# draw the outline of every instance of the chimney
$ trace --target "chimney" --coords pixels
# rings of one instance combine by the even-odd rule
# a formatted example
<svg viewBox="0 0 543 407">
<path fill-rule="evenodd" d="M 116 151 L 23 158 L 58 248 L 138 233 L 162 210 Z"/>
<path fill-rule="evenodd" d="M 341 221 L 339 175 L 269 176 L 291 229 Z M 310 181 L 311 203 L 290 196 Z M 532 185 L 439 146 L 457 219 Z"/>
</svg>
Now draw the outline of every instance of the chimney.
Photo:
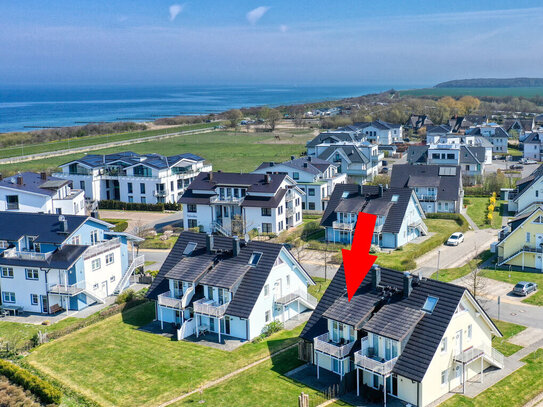
<svg viewBox="0 0 543 407">
<path fill-rule="evenodd" d="M 68 233 L 68 223 L 66 217 L 62 215 L 60 215 L 58 219 L 61 224 L 62 222 L 62 232 Z"/>
<path fill-rule="evenodd" d="M 268 184 L 271 182 L 271 176 L 270 174 L 266 174 L 265 177 L 265 183 Z"/>
<path fill-rule="evenodd" d="M 235 257 L 239 254 L 240 250 L 240 244 L 238 236 L 234 236 L 233 239 L 233 256 Z"/>
<path fill-rule="evenodd" d="M 382 197 L 383 195 L 384 189 L 382 184 L 379 184 L 378 191 L 378 197 Z"/>
<path fill-rule="evenodd" d="M 47 179 L 47 175 L 46 172 L 40 172 L 40 177 L 42 180 L 46 180 Z"/>
<path fill-rule="evenodd" d="M 213 252 L 214 246 L 214 236 L 211 234 L 207 234 L 206 237 L 206 248 L 208 253 L 210 254 Z"/>
<path fill-rule="evenodd" d="M 373 290 L 377 290 L 377 288 L 380 284 L 381 280 L 381 271 L 379 265 L 374 265 L 371 267 L 372 287 Z"/>
<path fill-rule="evenodd" d="M 209 176 L 208 174 L 209 180 L 210 182 L 213 181 L 213 172 L 209 172 Z"/>
<path fill-rule="evenodd" d="M 23 185 L 23 178 L 20 174 L 18 177 L 17 175 L 17 185 Z"/>
<path fill-rule="evenodd" d="M 413 277 L 409 272 L 405 272 L 403 278 L 403 294 L 404 298 L 408 298 L 410 295 L 412 291 L 412 283 Z"/>
<path fill-rule="evenodd" d="M 313 161 L 312 160 L 312 158 L 310 155 L 307 160 L 309 162 Z"/>
</svg>

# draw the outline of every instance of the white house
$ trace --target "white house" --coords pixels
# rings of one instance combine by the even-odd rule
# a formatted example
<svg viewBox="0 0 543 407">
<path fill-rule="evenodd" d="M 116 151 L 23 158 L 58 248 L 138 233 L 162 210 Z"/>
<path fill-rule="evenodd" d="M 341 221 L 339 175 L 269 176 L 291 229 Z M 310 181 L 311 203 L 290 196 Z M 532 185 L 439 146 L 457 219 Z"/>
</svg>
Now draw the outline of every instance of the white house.
<svg viewBox="0 0 543 407">
<path fill-rule="evenodd" d="M 281 163 L 267 162 L 261 164 L 253 173 L 268 174 L 278 173 L 287 175 L 295 181 L 297 186 L 306 194 L 302 198 L 302 210 L 320 211 L 324 211 L 336 184 L 346 183 L 347 178 L 347 174 L 338 173 L 338 167 L 328 161 L 317 158 L 312 156 L 296 158 L 292 156 L 290 161 L 286 161 Z"/>
<path fill-rule="evenodd" d="M 25 172 L 3 179 L 0 174 L 0 211 L 21 212 L 30 212 L 56 214 L 86 215 L 86 210 L 85 199 L 83 190 L 72 189 L 70 181 L 49 176 L 45 172 L 39 173 Z"/>
<path fill-rule="evenodd" d="M 381 392 L 385 406 L 388 398 L 394 397 L 402 403 L 424 407 L 450 392 L 454 393 L 463 392 L 471 381 L 482 381 L 486 368 L 504 368 L 504 356 L 492 347 L 492 336 L 502 337 L 501 333 L 468 289 L 448 283 L 419 277 L 374 265 L 350 301 L 345 290 L 345 271 L 341 265 L 301 334 L 299 353 L 310 364 L 303 372 L 320 380 L 326 371 L 326 383 L 334 379 L 358 396 L 368 397 L 372 393 Z"/>
<path fill-rule="evenodd" d="M 235 237 L 216 236 L 190 232 L 183 232 L 165 261 L 160 271 L 149 290 L 148 298 L 156 300 L 157 317 L 163 329 L 176 328 L 178 339 L 210 333 L 221 343 L 225 337 L 247 340 L 251 340 L 261 334 L 264 327 L 274 321 L 285 322 L 305 311 L 314 309 L 318 301 L 307 292 L 308 285 L 314 284 L 312 279 L 283 245 L 256 241 L 246 242 Z"/>
<path fill-rule="evenodd" d="M 254 229 L 260 233 L 278 233 L 289 228 L 302 224 L 302 200 L 304 193 L 288 175 L 282 174 L 251 174 L 218 172 L 200 173 L 191 184 L 180 199 L 179 203 L 183 204 L 183 221 L 185 230 L 196 228 L 208 233 L 218 232 L 225 235 L 234 235 L 243 236 Z"/>
<path fill-rule="evenodd" d="M 358 145 L 366 141 L 366 136 L 362 134 L 360 130 L 355 128 L 352 125 L 344 128 L 332 131 L 328 131 L 320 134 L 306 143 L 307 153 L 308 156 L 317 156 L 317 147 L 320 145 L 331 145 L 337 143 L 344 143 Z"/>
<path fill-rule="evenodd" d="M 120 292 L 129 285 L 129 277 L 136 268 L 143 265 L 143 256 L 136 256 L 128 251 L 128 242 L 143 240 L 125 233 L 111 232 L 112 225 L 97 219 L 85 216 L 27 213 L 0 212 L 0 279 L 2 295 L 2 309 L 14 312 L 55 313 L 62 310 L 80 310 L 96 302 L 103 303 L 106 297 Z"/>
<path fill-rule="evenodd" d="M 368 141 L 382 145 L 389 145 L 394 143 L 403 141 L 403 129 L 401 124 L 396 124 L 385 122 L 380 120 L 376 120 L 371 122 L 364 122 L 356 123 L 352 126 L 358 128 L 365 135 Z"/>
<path fill-rule="evenodd" d="M 104 200 L 115 200 L 130 203 L 175 203 L 195 177 L 202 171 L 211 171 L 211 166 L 205 164 L 204 158 L 191 154 L 180 154 L 166 157 L 158 154 L 149 154 L 141 155 L 131 152 L 124 152 L 106 155 L 87 155 L 77 160 L 71 161 L 60 166 L 62 172 L 53 174 L 57 177 L 71 180 L 75 186 L 85 191 L 86 198 L 97 201 Z"/>
<path fill-rule="evenodd" d="M 348 184 L 341 184 L 336 186 L 320 224 L 326 228 L 325 235 L 326 240 L 330 242 L 348 244 L 352 243 L 359 212 L 376 215 L 377 219 L 374 229 L 372 244 L 385 248 L 395 249 L 408 243 L 417 237 L 428 234 L 427 228 L 424 223 L 425 215 L 415 193 L 409 188 L 386 188 L 379 186 Z"/>
<path fill-rule="evenodd" d="M 508 194 L 508 210 L 517 214 L 530 213 L 534 211 L 538 207 L 543 205 L 543 165 L 539 165 L 529 176 L 522 179 L 517 182 L 516 189 Z"/>
<path fill-rule="evenodd" d="M 523 155 L 524 158 L 538 161 L 542 161 L 543 142 L 542 144 L 543 137 L 543 133 L 535 132 L 531 132 L 525 139 L 523 145 L 524 146 Z"/>
<path fill-rule="evenodd" d="M 473 127 L 465 131 L 466 135 L 475 136 L 480 136 L 484 138 L 489 141 L 492 145 L 492 151 L 495 153 L 507 153 L 508 147 L 509 134 L 501 127 L 496 125 L 485 125 L 481 126 Z"/>
</svg>

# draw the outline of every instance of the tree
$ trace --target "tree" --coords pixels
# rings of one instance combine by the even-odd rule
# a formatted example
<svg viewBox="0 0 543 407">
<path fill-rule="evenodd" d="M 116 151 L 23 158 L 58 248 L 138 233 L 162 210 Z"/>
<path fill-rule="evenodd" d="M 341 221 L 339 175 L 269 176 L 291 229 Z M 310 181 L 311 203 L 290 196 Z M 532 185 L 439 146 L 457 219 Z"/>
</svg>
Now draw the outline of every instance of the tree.
<svg viewBox="0 0 543 407">
<path fill-rule="evenodd" d="M 478 109 L 480 105 L 480 100 L 472 96 L 463 96 L 463 97 L 459 99 L 459 103 L 461 103 L 464 107 L 465 114 L 469 114 Z"/>
<path fill-rule="evenodd" d="M 281 118 L 281 114 L 278 110 L 274 109 L 269 109 L 268 111 L 268 115 L 267 119 L 269 128 L 273 132 L 275 129 L 276 125 L 279 121 Z"/>
<path fill-rule="evenodd" d="M 242 117 L 242 112 L 238 109 L 231 109 L 225 113 L 225 115 L 228 121 L 228 127 L 235 128 L 237 127 Z"/>
<path fill-rule="evenodd" d="M 463 278 L 467 288 L 469 289 L 473 296 L 479 299 L 486 293 L 486 280 L 482 277 L 482 272 L 476 265 L 473 261 L 469 261 L 467 265 L 471 271 Z"/>
</svg>

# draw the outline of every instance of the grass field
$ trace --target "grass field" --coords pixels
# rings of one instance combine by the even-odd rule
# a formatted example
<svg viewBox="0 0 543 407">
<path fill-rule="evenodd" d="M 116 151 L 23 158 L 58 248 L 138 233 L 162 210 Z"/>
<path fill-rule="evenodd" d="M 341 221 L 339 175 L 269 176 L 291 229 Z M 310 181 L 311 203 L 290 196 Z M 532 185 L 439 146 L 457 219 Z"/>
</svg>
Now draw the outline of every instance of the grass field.
<svg viewBox="0 0 543 407">
<path fill-rule="evenodd" d="M 466 276 L 470 271 L 474 269 L 487 260 L 492 256 L 491 250 L 486 250 L 464 265 L 460 267 L 447 269 L 442 269 L 437 272 L 433 273 L 431 276 L 432 279 L 437 279 L 444 282 L 451 282 L 462 277 Z"/>
<path fill-rule="evenodd" d="M 493 213 L 493 218 L 491 224 L 485 223 L 486 214 L 486 210 L 489 204 L 489 199 L 484 197 L 469 197 L 465 199 L 470 201 L 467 207 L 467 214 L 479 228 L 483 229 L 487 228 L 500 229 L 502 225 L 501 206 L 504 205 L 504 201 L 497 201 Z"/>
<path fill-rule="evenodd" d="M 41 325 L 27 324 L 14 322 L 0 321 L 0 342 L 8 342 L 13 346 L 18 347 L 32 338 L 38 331 L 45 332 L 50 332 L 64 328 L 69 325 L 82 320 L 79 318 L 69 317 L 49 326 Z"/>
<path fill-rule="evenodd" d="M 523 406 L 543 391 L 543 349 L 539 349 L 522 359 L 526 365 L 517 370 L 477 396 L 473 399 L 459 395 L 454 396 L 440 405 L 442 407 L 481 407 L 496 406 L 519 407 Z"/>
<path fill-rule="evenodd" d="M 439 97 L 444 96 L 448 96 L 457 97 L 465 95 L 478 96 L 495 96 L 499 97 L 506 96 L 520 96 L 529 98 L 536 96 L 543 96 L 543 87 L 516 87 L 511 88 L 428 88 L 400 91 L 400 95 L 421 96 L 435 96 Z"/>
<path fill-rule="evenodd" d="M 539 273 L 513 271 L 484 269 L 481 274 L 485 277 L 512 284 L 516 284 L 520 281 L 528 281 L 537 283 L 539 287 L 538 291 L 521 301 L 521 302 L 539 306 L 543 306 L 543 274 Z"/>
<path fill-rule="evenodd" d="M 276 140 L 271 133 L 246 133 L 222 131 L 210 133 L 185 135 L 173 138 L 92 151 L 92 153 L 99 154 L 127 151 L 131 151 L 142 154 L 149 153 L 157 153 L 165 155 L 170 155 L 188 152 L 202 156 L 208 161 L 212 163 L 215 170 L 251 172 L 264 161 L 284 161 L 292 155 L 298 155 L 305 151 L 305 143 L 312 137 L 311 133 L 289 137 L 284 136 L 281 140 Z M 59 165 L 81 157 L 83 153 L 79 153 L 45 159 L 35 160 L 13 164 L 0 165 L 0 172 L 6 175 L 12 174 L 18 171 L 40 171 L 56 169 Z"/>
<path fill-rule="evenodd" d="M 503 321 L 495 320 L 493 322 L 496 324 L 503 336 L 502 338 L 494 337 L 492 343 L 493 347 L 503 354 L 507 357 L 515 353 L 524 347 L 508 342 L 510 338 L 525 330 L 527 327 Z"/>
<path fill-rule="evenodd" d="M 313 286 L 309 286 L 308 289 L 308 293 L 315 297 L 318 300 L 320 300 L 322 296 L 328 287 L 331 281 L 332 280 L 326 280 L 323 278 L 317 277 L 313 277 L 313 281 L 314 280 L 316 284 Z"/>
<path fill-rule="evenodd" d="M 134 308 L 37 348 L 26 359 L 32 366 L 86 396 L 105 406 L 134 406 L 155 405 L 197 388 L 204 383 L 217 378 L 297 342 L 302 326 L 290 331 L 282 331 L 258 343 L 247 343 L 231 353 L 183 341 L 174 341 L 163 336 L 144 332 L 137 328 L 152 321 L 154 314 L 154 304 L 149 303 Z"/>
<path fill-rule="evenodd" d="M 14 157 L 23 155 L 27 155 L 68 149 L 73 148 L 90 146 L 112 142 L 129 140 L 178 132 L 183 131 L 211 128 L 220 124 L 220 122 L 213 122 L 171 127 L 162 129 L 138 131 L 92 136 L 76 137 L 61 140 L 29 145 L 5 147 L 0 149 L 0 158 Z"/>
</svg>

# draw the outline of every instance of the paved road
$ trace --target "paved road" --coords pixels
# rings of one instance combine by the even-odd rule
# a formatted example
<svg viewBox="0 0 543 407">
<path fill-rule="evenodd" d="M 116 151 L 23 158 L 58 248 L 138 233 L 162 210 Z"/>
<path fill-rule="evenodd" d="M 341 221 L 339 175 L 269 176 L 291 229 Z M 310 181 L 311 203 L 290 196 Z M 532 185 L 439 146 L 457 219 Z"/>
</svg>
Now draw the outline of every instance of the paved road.
<svg viewBox="0 0 543 407">
<path fill-rule="evenodd" d="M 169 250 L 161 250 L 139 249 L 139 253 L 145 255 L 145 261 L 153 261 L 154 263 L 150 265 L 144 267 L 145 271 L 152 270 L 159 270 L 169 253 Z"/>
<path fill-rule="evenodd" d="M 541 307 L 518 303 L 517 304 L 502 301 L 500 305 L 500 311 L 499 316 L 501 320 L 535 328 L 543 329 L 543 312 L 541 312 Z M 492 300 L 484 301 L 483 299 L 483 305 L 487 313 L 493 318 L 498 318 L 498 307 L 497 300 Z"/>
</svg>

